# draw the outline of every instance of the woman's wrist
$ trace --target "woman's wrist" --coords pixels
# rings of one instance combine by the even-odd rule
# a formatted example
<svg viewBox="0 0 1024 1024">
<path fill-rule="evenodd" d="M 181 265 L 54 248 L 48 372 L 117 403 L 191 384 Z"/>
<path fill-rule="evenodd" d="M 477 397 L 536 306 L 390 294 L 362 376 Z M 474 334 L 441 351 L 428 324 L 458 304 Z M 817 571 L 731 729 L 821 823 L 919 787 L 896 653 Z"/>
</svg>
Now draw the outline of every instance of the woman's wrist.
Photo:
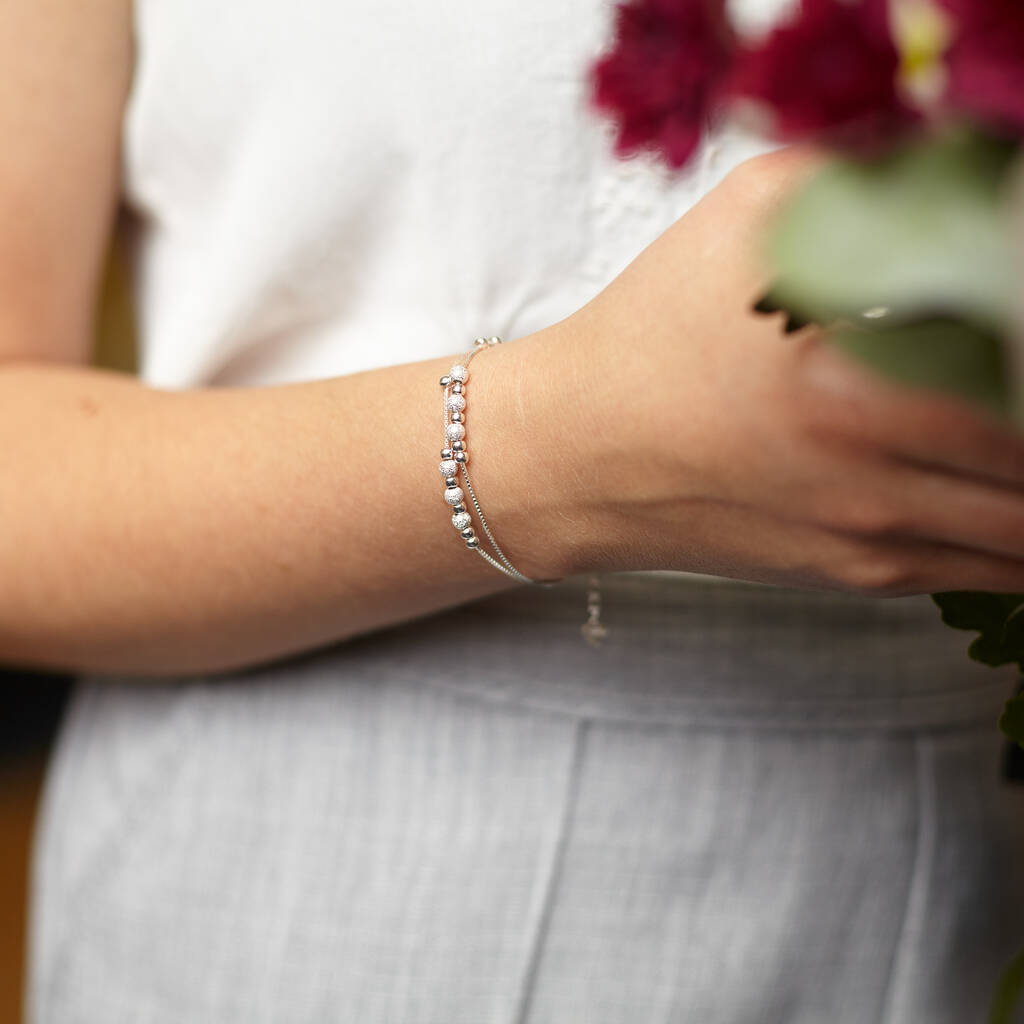
<svg viewBox="0 0 1024 1024">
<path fill-rule="evenodd" d="M 587 479 L 587 467 L 591 464 L 590 437 L 579 409 L 585 405 L 577 340 L 566 320 L 548 328 L 492 348 L 474 360 L 467 392 L 468 447 L 474 486 L 496 536 L 514 566 L 533 579 L 560 578 L 587 570 L 594 542 L 593 481 Z"/>
</svg>

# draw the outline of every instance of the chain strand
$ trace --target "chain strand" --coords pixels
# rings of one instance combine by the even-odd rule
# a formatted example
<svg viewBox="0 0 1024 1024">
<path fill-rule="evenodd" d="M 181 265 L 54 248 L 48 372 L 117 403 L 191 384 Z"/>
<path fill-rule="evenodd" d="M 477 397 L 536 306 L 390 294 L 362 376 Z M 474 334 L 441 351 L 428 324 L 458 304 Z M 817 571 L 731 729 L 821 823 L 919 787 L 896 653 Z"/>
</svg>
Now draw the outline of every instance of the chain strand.
<svg viewBox="0 0 1024 1024">
<path fill-rule="evenodd" d="M 456 478 L 460 470 L 481 527 L 497 558 L 493 556 L 479 545 L 479 539 L 471 534 L 467 541 L 467 545 L 498 571 L 514 579 L 531 584 L 549 586 L 558 581 L 545 581 L 532 579 L 514 567 L 497 542 L 487 522 L 469 475 L 466 457 L 458 458 L 458 452 L 465 452 L 461 440 L 448 440 L 448 428 L 452 422 L 461 422 L 461 412 L 459 420 L 450 420 L 450 411 L 449 401 L 452 394 L 453 375 L 447 375 L 441 379 L 442 388 L 442 424 L 445 440 L 444 454 L 450 451 L 457 467 Z M 486 348 L 501 343 L 500 338 L 476 338 L 473 349 L 466 353 L 453 369 L 453 373 L 460 367 L 466 370 L 474 357 Z M 462 381 L 458 381 L 460 388 L 458 394 L 462 393 Z M 464 505 L 458 504 L 455 509 L 463 509 Z"/>
</svg>

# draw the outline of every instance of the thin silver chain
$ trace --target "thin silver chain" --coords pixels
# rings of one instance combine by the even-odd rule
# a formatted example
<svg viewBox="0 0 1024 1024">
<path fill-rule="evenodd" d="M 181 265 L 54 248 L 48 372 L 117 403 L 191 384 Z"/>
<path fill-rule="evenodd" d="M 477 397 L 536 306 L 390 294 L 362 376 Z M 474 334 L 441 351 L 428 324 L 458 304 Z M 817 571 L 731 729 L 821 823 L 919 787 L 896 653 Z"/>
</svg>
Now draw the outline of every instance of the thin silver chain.
<svg viewBox="0 0 1024 1024">
<path fill-rule="evenodd" d="M 492 534 L 472 484 L 468 470 L 467 461 L 458 463 L 481 526 L 499 561 L 478 545 L 473 550 L 497 570 L 514 579 L 531 584 L 549 586 L 558 581 L 547 581 L 535 580 L 525 575 L 513 566 Z M 462 357 L 459 364 L 467 368 L 474 356 L 488 347 L 502 343 L 499 338 L 493 337 L 489 339 L 477 338 L 474 348 Z M 448 403 L 451 387 L 451 380 L 444 386 L 442 398 L 442 418 L 443 428 L 447 428 L 449 421 L 449 412 Z"/>
<path fill-rule="evenodd" d="M 461 461 L 453 457 L 460 451 L 465 452 L 465 447 L 454 448 L 455 441 L 448 442 L 447 430 L 451 422 L 462 422 L 462 410 L 458 421 L 450 420 L 449 398 L 453 393 L 461 395 L 466 387 L 461 381 L 458 392 L 452 392 L 453 381 L 450 374 L 442 378 L 443 389 L 442 400 L 442 428 L 445 439 L 445 458 L 451 458 L 460 470 L 481 527 L 495 554 L 497 559 L 481 547 L 477 538 L 476 543 L 468 545 L 491 566 L 508 577 L 530 584 L 551 587 L 561 580 L 534 580 L 515 568 L 502 550 L 492 533 L 474 489 L 468 469 L 468 452 Z M 601 597 L 599 576 L 591 575 L 588 580 L 587 602 L 588 618 L 580 629 L 588 644 L 597 648 L 609 632 L 601 621 Z M 501 343 L 501 339 L 495 336 L 490 338 L 476 338 L 473 349 L 463 356 L 457 365 L 467 370 L 472 359 L 480 352 L 487 348 Z M 460 503 L 460 511 L 466 507 Z"/>
</svg>

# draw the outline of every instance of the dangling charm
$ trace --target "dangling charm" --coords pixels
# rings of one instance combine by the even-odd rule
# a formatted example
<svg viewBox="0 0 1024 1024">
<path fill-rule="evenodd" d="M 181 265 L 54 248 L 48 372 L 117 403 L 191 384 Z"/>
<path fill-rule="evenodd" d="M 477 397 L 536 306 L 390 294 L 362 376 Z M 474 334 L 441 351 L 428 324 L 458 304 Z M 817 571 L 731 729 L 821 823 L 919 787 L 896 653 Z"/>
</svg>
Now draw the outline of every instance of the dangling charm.
<svg viewBox="0 0 1024 1024">
<path fill-rule="evenodd" d="M 600 622 L 601 608 L 601 601 L 600 582 L 598 576 L 592 574 L 588 579 L 587 604 L 588 619 L 581 627 L 581 631 L 587 643 L 596 648 L 607 635 L 607 628 Z"/>
</svg>

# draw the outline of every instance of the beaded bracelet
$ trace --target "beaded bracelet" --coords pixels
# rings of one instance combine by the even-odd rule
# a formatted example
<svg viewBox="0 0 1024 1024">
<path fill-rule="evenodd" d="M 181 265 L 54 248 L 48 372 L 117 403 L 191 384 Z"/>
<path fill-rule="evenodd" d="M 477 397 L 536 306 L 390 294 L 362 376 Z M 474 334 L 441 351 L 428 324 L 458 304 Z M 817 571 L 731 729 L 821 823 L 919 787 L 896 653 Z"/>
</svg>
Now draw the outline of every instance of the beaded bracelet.
<svg viewBox="0 0 1024 1024">
<path fill-rule="evenodd" d="M 445 442 L 441 454 L 440 470 L 445 479 L 444 499 L 452 509 L 452 524 L 460 533 L 468 549 L 473 550 L 496 569 L 510 577 L 526 583 L 549 586 L 558 580 L 533 580 L 514 567 L 501 549 L 490 530 L 472 485 L 468 470 L 468 453 L 465 441 L 466 384 L 469 376 L 469 364 L 474 356 L 488 347 L 502 343 L 501 339 L 495 336 L 488 339 L 480 337 L 475 340 L 474 347 L 439 382 L 443 389 L 442 418 Z M 472 518 L 464 503 L 465 495 L 459 484 L 458 476 L 460 471 L 483 531 L 497 557 L 493 556 L 481 547 L 472 524 Z"/>
</svg>

